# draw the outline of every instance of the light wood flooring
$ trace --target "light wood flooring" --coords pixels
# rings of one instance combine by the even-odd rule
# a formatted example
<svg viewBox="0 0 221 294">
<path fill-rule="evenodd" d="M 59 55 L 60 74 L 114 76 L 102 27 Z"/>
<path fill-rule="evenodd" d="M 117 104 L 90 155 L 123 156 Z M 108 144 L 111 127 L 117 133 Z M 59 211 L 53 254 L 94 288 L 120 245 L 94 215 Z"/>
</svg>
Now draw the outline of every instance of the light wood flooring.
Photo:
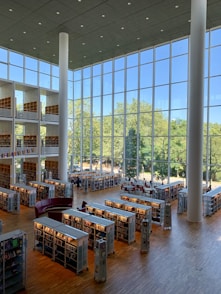
<svg viewBox="0 0 221 294">
<path fill-rule="evenodd" d="M 90 294 L 94 293 L 117 294 L 138 294 L 142 293 L 159 294 L 221 294 L 221 210 L 217 212 L 211 217 L 203 217 L 202 223 L 189 223 L 186 218 L 186 212 L 179 216 L 177 213 L 177 200 L 172 203 L 172 230 L 164 230 L 158 225 L 153 224 L 152 231 L 150 238 L 150 248 L 147 254 L 140 254 L 140 233 L 136 232 L 136 242 L 129 244 L 119 241 L 115 241 L 115 253 L 111 255 L 107 258 L 107 278 L 106 282 L 100 283 L 95 282 L 94 277 L 94 252 L 88 249 L 88 271 L 83 272 L 78 275 L 53 261 L 48 257 L 33 249 L 33 230 L 34 208 L 30 208 L 22 206 L 19 214 L 11 214 L 0 210 L 0 218 L 3 222 L 3 233 L 17 229 L 22 229 L 27 233 L 28 237 L 27 260 L 27 276 L 26 289 L 19 293 L 38 294 Z M 120 187 L 111 189 L 85 193 L 83 191 L 77 190 L 74 197 L 75 202 L 74 207 L 80 207 L 82 200 L 98 202 L 104 204 L 104 199 L 112 197 L 120 197 Z"/>
</svg>

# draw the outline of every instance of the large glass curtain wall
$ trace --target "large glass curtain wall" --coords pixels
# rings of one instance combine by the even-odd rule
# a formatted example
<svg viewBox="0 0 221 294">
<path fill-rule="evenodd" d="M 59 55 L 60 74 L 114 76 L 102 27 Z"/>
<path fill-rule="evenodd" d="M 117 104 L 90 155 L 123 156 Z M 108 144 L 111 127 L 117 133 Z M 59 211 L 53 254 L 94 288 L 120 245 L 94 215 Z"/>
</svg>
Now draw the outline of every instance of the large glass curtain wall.
<svg viewBox="0 0 221 294">
<path fill-rule="evenodd" d="M 74 164 L 78 164 L 84 169 L 95 169 L 113 171 L 120 171 L 123 175 L 131 177 L 137 176 L 141 178 L 145 177 L 166 182 L 172 177 L 186 177 L 186 154 L 187 128 L 189 39 L 185 38 L 120 57 L 73 71 L 69 70 L 68 76 L 69 122 L 68 126 L 69 142 L 69 168 Z M 221 76 L 221 28 L 216 28 L 206 33 L 204 112 L 204 142 L 203 165 L 203 178 L 208 184 L 212 181 L 221 181 Z M 54 90 L 58 90 L 59 80 L 59 73 L 58 66 L 0 48 L 0 78 Z"/>
</svg>

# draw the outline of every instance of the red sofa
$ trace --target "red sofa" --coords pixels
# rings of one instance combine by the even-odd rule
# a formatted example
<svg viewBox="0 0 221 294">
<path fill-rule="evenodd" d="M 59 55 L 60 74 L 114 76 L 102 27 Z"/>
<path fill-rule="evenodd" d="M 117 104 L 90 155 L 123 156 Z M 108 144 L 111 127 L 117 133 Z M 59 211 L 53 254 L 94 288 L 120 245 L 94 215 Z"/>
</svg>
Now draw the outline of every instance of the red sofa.
<svg viewBox="0 0 221 294">
<path fill-rule="evenodd" d="M 35 214 L 36 218 L 50 210 L 61 208 L 71 208 L 73 203 L 73 199 L 71 198 L 48 198 L 50 199 L 46 199 L 36 202 L 35 207 Z"/>
</svg>

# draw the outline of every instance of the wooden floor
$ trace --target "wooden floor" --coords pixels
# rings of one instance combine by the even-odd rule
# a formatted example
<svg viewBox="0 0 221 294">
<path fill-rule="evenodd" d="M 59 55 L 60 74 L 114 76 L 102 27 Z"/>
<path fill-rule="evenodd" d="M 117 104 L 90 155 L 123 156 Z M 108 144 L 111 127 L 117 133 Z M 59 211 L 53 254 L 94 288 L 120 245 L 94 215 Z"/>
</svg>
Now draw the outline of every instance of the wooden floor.
<svg viewBox="0 0 221 294">
<path fill-rule="evenodd" d="M 94 252 L 89 249 L 88 254 L 88 271 L 83 272 L 78 275 L 53 261 L 39 252 L 33 249 L 33 229 L 34 209 L 22 206 L 19 214 L 11 214 L 0 210 L 0 217 L 3 221 L 3 233 L 17 229 L 23 229 L 28 235 L 27 264 L 27 276 L 26 289 L 19 293 L 42 294 L 79 294 L 103 293 L 112 294 L 137 294 L 141 293 L 162 294 L 174 293 L 179 294 L 221 294 L 221 211 L 219 211 L 211 217 L 204 217 L 202 223 L 189 223 L 186 218 L 186 214 L 177 215 L 177 200 L 172 203 L 172 230 L 165 230 L 157 225 L 153 225 L 153 230 L 150 237 L 150 248 L 147 254 L 140 254 L 140 233 L 136 233 L 136 242 L 129 245 L 123 242 L 115 241 L 115 254 L 110 255 L 107 259 L 107 280 L 103 283 L 98 283 L 94 281 Z M 104 199 L 112 197 L 120 197 L 120 188 L 116 188 L 102 191 L 85 193 L 80 191 L 75 192 L 74 198 L 75 202 L 74 207 L 80 207 L 82 200 L 104 203 Z"/>
</svg>

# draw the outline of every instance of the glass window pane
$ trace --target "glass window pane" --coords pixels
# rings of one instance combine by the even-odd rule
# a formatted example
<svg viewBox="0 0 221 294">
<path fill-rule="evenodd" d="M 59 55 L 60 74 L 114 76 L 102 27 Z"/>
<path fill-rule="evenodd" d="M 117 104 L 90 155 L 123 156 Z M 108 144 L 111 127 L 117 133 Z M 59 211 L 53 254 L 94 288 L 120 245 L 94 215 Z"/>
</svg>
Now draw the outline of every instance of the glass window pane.
<svg viewBox="0 0 221 294">
<path fill-rule="evenodd" d="M 101 98 L 99 97 L 95 98 L 93 98 L 93 115 L 96 116 L 100 116 L 101 114 Z"/>
<path fill-rule="evenodd" d="M 59 78 L 55 77 L 52 77 L 52 90 L 59 91 Z"/>
<path fill-rule="evenodd" d="M 187 114 L 186 110 L 173 110 L 175 111 L 171 111 L 171 136 L 184 136 L 186 135 L 187 121 Z"/>
<path fill-rule="evenodd" d="M 9 79 L 13 81 L 21 82 L 21 83 L 25 82 L 23 80 L 23 68 L 18 67 L 16 66 L 12 66 L 12 64 L 9 68 Z"/>
<path fill-rule="evenodd" d="M 138 53 L 133 53 L 135 54 L 128 55 L 127 58 L 127 67 L 137 66 L 138 64 Z"/>
<path fill-rule="evenodd" d="M 166 44 L 166 45 L 159 46 L 155 48 L 155 59 L 158 60 L 168 58 L 170 53 L 170 44 Z"/>
<path fill-rule="evenodd" d="M 124 115 L 115 115 L 114 118 L 114 136 L 123 136 L 124 134 Z"/>
<path fill-rule="evenodd" d="M 137 113 L 138 109 L 137 110 L 138 105 L 138 101 L 137 96 L 138 95 L 137 91 L 129 91 L 131 92 L 127 92 L 126 97 L 126 109 L 127 113 Z M 127 119 L 128 121 L 128 116 Z"/>
<path fill-rule="evenodd" d="M 5 62 L 7 63 L 8 61 L 8 51 L 4 49 L 0 48 L 0 61 Z"/>
<path fill-rule="evenodd" d="M 75 71 L 74 71 L 73 75 L 74 73 L 74 81 L 77 81 L 81 79 L 81 70 L 77 70 Z"/>
<path fill-rule="evenodd" d="M 72 81 L 68 81 L 68 90 L 67 88 L 68 94 L 68 99 L 73 99 L 73 82 Z"/>
<path fill-rule="evenodd" d="M 128 92 L 130 90 L 137 89 L 138 87 L 138 68 L 136 67 L 131 68 L 127 69 L 127 88 Z"/>
<path fill-rule="evenodd" d="M 89 67 L 85 68 L 83 70 L 83 78 L 86 79 L 84 78 L 89 78 L 91 75 L 91 68 Z"/>
<path fill-rule="evenodd" d="M 46 62 L 40 61 L 39 64 L 39 69 L 40 73 L 44 73 L 49 75 L 50 73 L 50 64 Z"/>
<path fill-rule="evenodd" d="M 101 75 L 101 64 L 96 64 L 94 65 L 93 66 L 93 76 Z"/>
<path fill-rule="evenodd" d="M 110 95 L 105 95 L 107 96 L 103 96 L 103 114 L 104 116 L 112 114 L 112 96 Z"/>
<path fill-rule="evenodd" d="M 91 97 L 91 80 L 89 79 L 85 79 L 87 80 L 83 80 L 83 98 Z"/>
<path fill-rule="evenodd" d="M 180 83 L 172 84 L 171 87 L 171 109 L 187 108 L 187 84 L 186 82 L 184 83 Z"/>
<path fill-rule="evenodd" d="M 91 99 L 89 98 L 87 99 L 83 99 L 83 116 L 86 117 L 90 117 L 91 115 Z"/>
<path fill-rule="evenodd" d="M 123 71 L 117 71 L 119 72 L 115 72 L 114 79 L 114 92 L 120 92 L 124 91 L 124 80 L 125 72 Z"/>
<path fill-rule="evenodd" d="M 0 78 L 7 79 L 8 77 L 8 68 L 7 64 L 4 64 L 0 63 Z"/>
<path fill-rule="evenodd" d="M 155 102 L 154 107 L 155 105 L 155 110 L 165 110 L 169 109 L 169 86 L 160 86 L 155 88 Z"/>
<path fill-rule="evenodd" d="M 221 43 L 221 28 L 213 30 L 212 30 L 210 34 L 211 36 L 210 35 L 211 46 L 213 46 L 220 45 Z"/>
<path fill-rule="evenodd" d="M 108 73 L 112 72 L 112 66 L 113 62 L 111 61 L 106 61 L 105 63 L 104 61 L 103 68 L 103 73 L 105 73 L 103 74 Z"/>
<path fill-rule="evenodd" d="M 55 65 L 52 65 L 51 69 L 52 67 L 52 75 L 56 77 L 59 77 L 59 67 Z"/>
<path fill-rule="evenodd" d="M 16 65 L 22 67 L 23 67 L 23 59 L 24 61 L 23 55 L 13 52 L 10 52 L 9 50 L 9 60 L 10 64 Z"/>
<path fill-rule="evenodd" d="M 120 70 L 124 68 L 125 60 L 125 59 L 126 58 L 123 57 L 115 59 L 114 63 L 115 67 L 115 70 Z"/>
<path fill-rule="evenodd" d="M 108 74 L 105 74 L 103 77 L 103 94 L 106 95 L 104 94 L 108 94 L 112 93 L 112 73 Z"/>
<path fill-rule="evenodd" d="M 168 112 L 164 111 L 154 112 L 154 135 L 158 137 L 159 136 L 168 136 Z"/>
<path fill-rule="evenodd" d="M 169 59 L 161 61 L 155 63 L 155 84 L 157 85 L 168 84 L 169 82 Z"/>
<path fill-rule="evenodd" d="M 81 82 L 79 81 L 75 82 L 74 83 L 74 99 L 78 99 L 82 97 L 81 92 Z"/>
<path fill-rule="evenodd" d="M 112 132 L 112 116 L 105 116 L 103 119 L 103 136 L 111 136 Z"/>
<path fill-rule="evenodd" d="M 151 136 L 152 134 L 152 112 L 142 112 L 144 113 L 140 113 L 140 135 L 145 136 Z"/>
<path fill-rule="evenodd" d="M 38 76 L 36 71 L 28 70 L 29 69 L 25 70 L 25 83 L 28 84 L 37 86 L 38 84 Z"/>
<path fill-rule="evenodd" d="M 221 105 L 221 77 L 210 78 L 210 105 L 212 106 L 217 105 Z"/>
<path fill-rule="evenodd" d="M 217 107 L 218 106 L 214 107 L 210 107 L 209 112 L 209 122 L 213 124 L 218 124 L 216 131 L 216 132 L 220 132 L 221 118 L 221 106 Z M 215 127 L 214 125 L 214 129 L 215 131 Z"/>
<path fill-rule="evenodd" d="M 184 38 L 186 39 L 178 40 L 179 41 L 172 42 L 171 47 L 172 45 L 172 56 L 175 56 L 184 54 L 188 53 L 188 38 Z"/>
<path fill-rule="evenodd" d="M 210 74 L 211 76 L 220 75 L 221 73 L 221 63 L 217 61 L 219 61 L 221 57 L 221 46 L 217 46 L 219 47 L 211 48 L 210 53 Z"/>
<path fill-rule="evenodd" d="M 140 56 L 140 62 L 141 64 L 148 63 L 153 61 L 153 49 L 147 49 L 149 50 L 141 51 Z"/>
<path fill-rule="evenodd" d="M 50 76 L 42 73 L 40 73 L 39 76 L 39 86 L 42 87 L 46 88 L 50 88 Z"/>
<path fill-rule="evenodd" d="M 101 76 L 95 76 L 97 77 L 93 77 L 93 96 L 97 96 L 101 95 Z"/>
<path fill-rule="evenodd" d="M 150 111 L 152 108 L 152 98 L 153 94 L 152 94 L 153 92 L 152 88 L 146 88 L 148 89 L 144 89 L 140 90 L 140 111 L 143 112 Z"/>
<path fill-rule="evenodd" d="M 29 57 L 25 57 L 25 67 L 28 69 L 37 71 L 38 69 L 38 63 L 37 59 Z"/>
<path fill-rule="evenodd" d="M 118 93 L 120 94 L 115 94 L 114 97 L 114 110 L 115 114 L 120 114 L 124 113 L 124 93 Z"/>
<path fill-rule="evenodd" d="M 143 65 L 140 68 L 140 87 L 143 88 L 147 87 L 151 87 L 153 82 L 153 64 L 151 63 Z"/>
<path fill-rule="evenodd" d="M 183 56 L 175 57 L 172 60 L 172 82 L 174 82 L 187 81 L 188 77 L 188 55 L 181 55 Z"/>
</svg>

